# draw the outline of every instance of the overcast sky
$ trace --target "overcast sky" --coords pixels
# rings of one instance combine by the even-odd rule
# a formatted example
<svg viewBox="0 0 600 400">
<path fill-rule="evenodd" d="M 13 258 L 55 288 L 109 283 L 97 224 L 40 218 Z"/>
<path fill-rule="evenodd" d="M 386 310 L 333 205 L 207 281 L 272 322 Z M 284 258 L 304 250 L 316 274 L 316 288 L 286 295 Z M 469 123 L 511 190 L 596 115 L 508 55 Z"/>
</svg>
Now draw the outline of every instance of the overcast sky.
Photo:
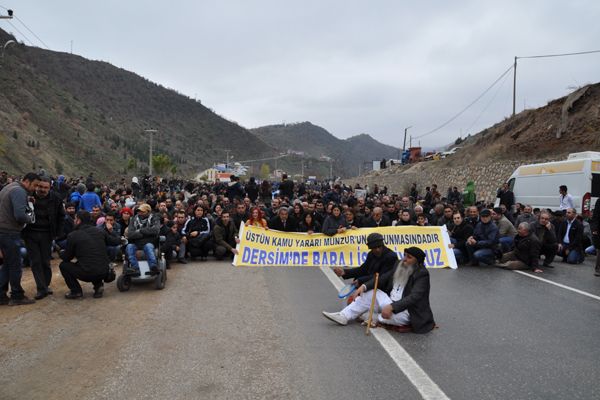
<svg viewBox="0 0 600 400">
<path fill-rule="evenodd" d="M 404 1 L 282 1 L 207 1 L 175 0 L 170 2 L 126 1 L 0 0 L 0 6 L 10 8 L 52 50 L 69 51 L 72 39 L 74 53 L 91 59 L 107 61 L 200 100 L 219 114 L 248 128 L 285 122 L 311 121 L 342 139 L 365 132 L 384 143 L 402 147 L 404 127 L 411 126 L 408 135 L 419 136 L 441 125 L 475 99 L 511 65 L 515 56 L 600 50 L 600 0 L 478 1 L 430 1 L 426 4 Z M 541 106 L 581 85 L 600 81 L 600 57 L 600 53 L 585 56 L 520 60 L 517 71 L 517 111 Z M 475 133 L 510 115 L 512 108 L 512 72 L 477 103 L 448 126 L 421 139 L 421 144 L 428 147 L 446 144 L 468 133 Z M 0 27 L 28 42 L 15 26 L 37 46 L 43 46 L 19 21 L 0 20 Z"/>
</svg>

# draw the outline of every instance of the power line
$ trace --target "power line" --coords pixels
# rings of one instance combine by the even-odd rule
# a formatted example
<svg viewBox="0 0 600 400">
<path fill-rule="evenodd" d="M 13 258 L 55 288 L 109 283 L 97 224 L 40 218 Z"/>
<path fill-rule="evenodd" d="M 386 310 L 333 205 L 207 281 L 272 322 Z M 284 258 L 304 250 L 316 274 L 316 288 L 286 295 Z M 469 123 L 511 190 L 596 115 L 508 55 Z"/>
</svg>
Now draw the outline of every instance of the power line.
<svg viewBox="0 0 600 400">
<path fill-rule="evenodd" d="M 506 82 L 507 79 L 509 75 L 507 74 L 502 81 L 502 82 L 498 87 L 498 88 L 490 100 L 477 117 L 472 124 L 468 127 L 467 131 L 467 135 L 470 132 L 473 127 L 479 120 L 484 113 L 494 101 Z"/>
<path fill-rule="evenodd" d="M 488 92 L 503 78 L 514 68 L 512 64 L 508 69 L 501 74 L 489 87 L 474 100 L 470 103 L 463 109 L 441 125 L 432 130 L 425 133 L 421 135 L 413 137 L 413 139 L 419 139 L 423 137 L 427 136 L 443 128 L 452 122 L 466 111 L 471 107 L 478 101 Z"/>
<path fill-rule="evenodd" d="M 554 54 L 545 55 L 525 56 L 518 56 L 515 58 L 520 59 L 528 59 L 539 58 L 560 57 L 565 56 L 582 55 L 587 54 L 600 53 L 600 50 L 593 50 L 591 51 L 587 51 L 570 53 Z"/>
<path fill-rule="evenodd" d="M 14 29 L 33 46 L 35 46 L 33 42 L 24 34 L 13 24 L 9 21 L 7 21 L 9 25 L 11 25 L 13 28 Z"/>
<path fill-rule="evenodd" d="M 49 50 L 49 46 L 47 46 L 45 42 L 28 27 L 18 16 L 14 16 L 14 18 L 20 22 L 28 31 L 32 34 L 42 43 L 45 48 Z"/>
</svg>

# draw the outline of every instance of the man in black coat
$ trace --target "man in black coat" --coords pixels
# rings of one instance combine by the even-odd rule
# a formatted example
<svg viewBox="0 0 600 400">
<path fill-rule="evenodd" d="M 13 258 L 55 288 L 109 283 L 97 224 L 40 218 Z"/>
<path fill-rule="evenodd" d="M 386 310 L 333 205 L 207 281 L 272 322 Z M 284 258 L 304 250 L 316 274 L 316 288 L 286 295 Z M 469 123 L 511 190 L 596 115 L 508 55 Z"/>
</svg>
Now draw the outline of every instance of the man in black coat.
<svg viewBox="0 0 600 400">
<path fill-rule="evenodd" d="M 285 207 L 280 207 L 277 216 L 273 217 L 269 222 L 269 228 L 275 230 L 286 232 L 297 232 L 298 227 L 297 222 L 294 217 L 289 215 L 288 209 Z"/>
<path fill-rule="evenodd" d="M 514 239 L 514 249 L 507 253 L 503 254 L 500 263 L 496 264 L 497 267 L 513 270 L 526 270 L 530 269 L 537 273 L 543 272 L 543 270 L 539 268 L 539 259 L 541 244 L 539 239 L 531 229 L 530 224 L 526 222 L 521 222 L 518 227 L 518 233 Z"/>
<path fill-rule="evenodd" d="M 367 238 L 367 245 L 370 250 L 365 261 L 357 268 L 346 268 L 334 267 L 334 274 L 344 279 L 353 279 L 353 284 L 357 288 L 372 278 L 376 272 L 382 274 L 394 268 L 399 261 L 396 253 L 384 245 L 384 239 L 382 235 L 378 233 L 371 233 Z M 353 292 L 350 301 L 356 297 Z"/>
<path fill-rule="evenodd" d="M 103 296 L 103 280 L 108 272 L 109 266 L 109 261 L 106 249 L 107 244 L 113 246 L 120 244 L 120 238 L 110 235 L 104 230 L 99 229 L 94 226 L 89 212 L 81 210 L 76 214 L 75 229 L 67 236 L 67 248 L 61 252 L 62 261 L 59 267 L 66 284 L 71 291 L 65 294 L 66 299 L 75 299 L 83 297 L 83 292 L 78 280 L 93 283 L 95 299 Z M 70 261 L 74 258 L 78 260 L 74 263 Z"/>
<path fill-rule="evenodd" d="M 376 293 L 376 310 L 380 310 L 381 314 L 373 315 L 373 320 L 383 324 L 398 326 L 406 330 L 410 329 L 416 333 L 427 333 L 434 328 L 435 324 L 429 301 L 430 287 L 430 280 L 428 272 L 424 265 L 425 253 L 417 247 L 410 247 L 405 250 L 403 260 L 393 269 L 383 274 L 379 278 L 378 289 Z M 357 289 L 357 299 L 338 313 L 322 312 L 325 317 L 341 325 L 345 325 L 350 321 L 368 312 L 376 279 L 372 278 Z"/>
<path fill-rule="evenodd" d="M 49 287 L 52 279 L 52 270 L 50 265 L 52 246 L 52 241 L 63 233 L 65 218 L 63 203 L 57 194 L 51 190 L 51 182 L 48 177 L 42 176 L 37 186 L 34 196 L 34 204 L 35 222 L 26 226 L 22 233 L 25 242 L 33 276 L 37 287 L 36 300 L 42 299 L 53 292 Z"/>
<path fill-rule="evenodd" d="M 565 220 L 557 227 L 558 255 L 563 257 L 563 260 L 570 264 L 578 264 L 584 262 L 583 243 L 583 226 L 577 219 L 576 209 L 568 208 L 566 211 Z"/>
<path fill-rule="evenodd" d="M 288 179 L 288 178 L 287 174 L 283 174 L 282 177 L 282 181 L 279 186 L 279 190 L 281 198 L 287 197 L 289 201 L 293 200 L 294 188 L 294 182 Z"/>
<path fill-rule="evenodd" d="M 391 226 L 391 222 L 387 216 L 383 214 L 383 209 L 380 207 L 374 207 L 371 216 L 363 222 L 363 227 L 368 228 L 382 227 L 387 226 Z"/>
<path fill-rule="evenodd" d="M 544 255 L 543 267 L 552 268 L 551 264 L 556 255 L 558 246 L 556 236 L 556 230 L 550 221 L 551 216 L 546 210 L 540 213 L 538 221 L 531 223 L 531 230 L 538 238 L 541 244 L 540 251 L 540 255 Z"/>
</svg>

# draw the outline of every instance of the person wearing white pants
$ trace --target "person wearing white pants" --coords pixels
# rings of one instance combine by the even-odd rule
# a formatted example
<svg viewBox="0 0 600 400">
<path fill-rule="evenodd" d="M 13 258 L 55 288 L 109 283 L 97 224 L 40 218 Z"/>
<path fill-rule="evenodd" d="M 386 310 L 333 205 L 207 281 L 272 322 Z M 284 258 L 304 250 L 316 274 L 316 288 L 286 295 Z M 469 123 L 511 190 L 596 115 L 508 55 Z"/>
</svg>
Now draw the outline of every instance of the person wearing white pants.
<svg viewBox="0 0 600 400">
<path fill-rule="evenodd" d="M 435 323 L 429 302 L 430 284 L 429 274 L 425 266 L 425 253 L 417 247 L 410 247 L 404 250 L 404 256 L 401 262 L 393 269 L 379 276 L 378 284 L 375 297 L 374 312 L 378 312 L 378 316 L 374 315 L 372 320 L 389 325 L 402 326 L 410 329 L 416 333 L 425 333 L 430 331 L 435 327 Z M 339 312 L 332 313 L 323 311 L 325 317 L 341 325 L 346 325 L 350 321 L 359 317 L 367 321 L 375 286 L 375 278 L 372 278 L 359 287 L 355 293 L 354 301 Z"/>
</svg>

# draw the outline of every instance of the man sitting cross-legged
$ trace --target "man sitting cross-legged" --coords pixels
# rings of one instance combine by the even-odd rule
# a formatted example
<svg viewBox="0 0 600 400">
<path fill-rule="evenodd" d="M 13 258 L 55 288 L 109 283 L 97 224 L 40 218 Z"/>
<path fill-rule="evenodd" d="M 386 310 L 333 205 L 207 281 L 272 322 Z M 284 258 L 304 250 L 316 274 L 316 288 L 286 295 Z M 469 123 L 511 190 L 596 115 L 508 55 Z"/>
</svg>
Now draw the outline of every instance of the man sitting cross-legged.
<svg viewBox="0 0 600 400">
<path fill-rule="evenodd" d="M 384 324 L 406 327 L 410 325 L 415 333 L 425 333 L 430 331 L 434 328 L 435 324 L 429 302 L 430 282 L 429 274 L 424 265 L 425 253 L 417 247 L 410 247 L 405 250 L 403 260 L 395 268 L 380 276 L 376 296 L 375 310 L 378 314 L 373 314 L 373 321 Z M 375 283 L 374 277 L 357 289 L 357 299 L 341 311 L 336 313 L 322 312 L 325 317 L 341 325 L 345 325 L 350 321 L 355 319 L 369 311 Z"/>
</svg>

